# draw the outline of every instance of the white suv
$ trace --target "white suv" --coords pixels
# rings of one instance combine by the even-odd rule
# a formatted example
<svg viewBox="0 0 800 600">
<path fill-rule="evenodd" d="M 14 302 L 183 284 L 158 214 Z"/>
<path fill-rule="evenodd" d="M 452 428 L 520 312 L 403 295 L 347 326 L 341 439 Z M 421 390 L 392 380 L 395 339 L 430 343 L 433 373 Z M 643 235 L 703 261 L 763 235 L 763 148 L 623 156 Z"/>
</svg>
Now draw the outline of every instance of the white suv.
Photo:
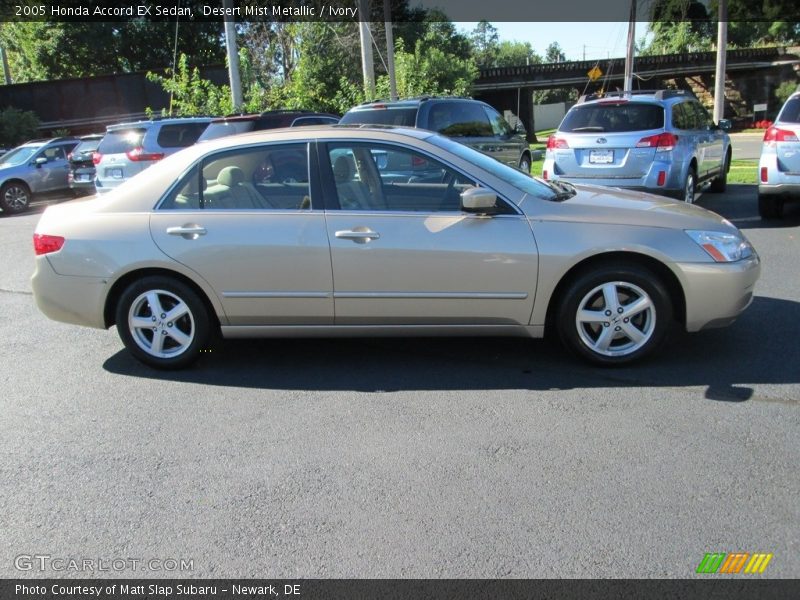
<svg viewBox="0 0 800 600">
<path fill-rule="evenodd" d="M 128 179 L 166 156 L 195 143 L 211 121 L 211 118 L 169 118 L 112 125 L 107 127 L 107 132 L 93 156 L 96 172 L 95 186 L 98 194 L 107 193 Z"/>
<path fill-rule="evenodd" d="M 773 125 L 765 133 L 759 165 L 759 213 L 762 218 L 781 218 L 784 202 L 788 199 L 800 200 L 800 92 L 796 92 L 786 101 Z"/>
</svg>

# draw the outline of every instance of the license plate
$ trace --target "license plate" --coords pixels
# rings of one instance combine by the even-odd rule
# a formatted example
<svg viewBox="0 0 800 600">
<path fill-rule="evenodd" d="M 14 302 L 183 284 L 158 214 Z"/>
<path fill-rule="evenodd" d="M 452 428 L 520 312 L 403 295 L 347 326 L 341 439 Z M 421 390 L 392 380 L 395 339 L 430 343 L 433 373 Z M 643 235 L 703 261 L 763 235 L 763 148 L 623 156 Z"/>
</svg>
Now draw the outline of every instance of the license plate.
<svg viewBox="0 0 800 600">
<path fill-rule="evenodd" d="M 593 164 L 608 164 L 613 163 L 614 159 L 614 155 L 613 150 L 602 149 L 602 150 L 590 150 L 589 162 Z"/>
<path fill-rule="evenodd" d="M 107 176 L 112 178 L 121 179 L 123 178 L 123 170 L 120 168 L 116 168 L 114 169 L 108 169 L 106 172 Z"/>
<path fill-rule="evenodd" d="M 91 176 L 87 174 L 79 174 L 75 175 L 75 181 L 80 182 L 87 182 L 91 181 Z"/>
</svg>

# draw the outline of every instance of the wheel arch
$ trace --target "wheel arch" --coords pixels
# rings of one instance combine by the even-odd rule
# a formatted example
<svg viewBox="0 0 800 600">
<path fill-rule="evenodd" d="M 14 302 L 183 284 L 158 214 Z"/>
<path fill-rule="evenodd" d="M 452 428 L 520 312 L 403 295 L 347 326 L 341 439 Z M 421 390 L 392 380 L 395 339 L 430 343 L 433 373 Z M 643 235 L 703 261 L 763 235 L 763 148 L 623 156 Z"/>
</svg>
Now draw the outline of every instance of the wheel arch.
<svg viewBox="0 0 800 600">
<path fill-rule="evenodd" d="M 555 318 L 564 295 L 570 284 L 578 277 L 584 273 L 600 266 L 606 266 L 613 265 L 617 266 L 634 265 L 646 268 L 656 274 L 665 286 L 672 303 L 674 318 L 685 327 L 686 321 L 686 301 L 684 291 L 679 279 L 673 271 L 665 264 L 657 259 L 642 253 L 626 251 L 612 251 L 590 256 L 575 264 L 561 277 L 549 299 L 545 322 L 545 332 L 555 332 Z"/>
<path fill-rule="evenodd" d="M 1 182 L 0 184 L 0 188 L 12 183 L 20 184 L 24 186 L 32 196 L 31 186 L 23 179 L 19 177 L 11 177 Z"/>
<path fill-rule="evenodd" d="M 124 290 L 135 281 L 144 277 L 153 276 L 163 276 L 173 278 L 190 287 L 199 297 L 213 319 L 211 326 L 218 329 L 221 325 L 217 311 L 205 291 L 192 279 L 181 273 L 170 269 L 159 267 L 146 267 L 133 270 L 120 277 L 111 287 L 106 297 L 103 314 L 105 327 L 108 328 L 116 324 L 115 314 L 117 305 Z"/>
</svg>

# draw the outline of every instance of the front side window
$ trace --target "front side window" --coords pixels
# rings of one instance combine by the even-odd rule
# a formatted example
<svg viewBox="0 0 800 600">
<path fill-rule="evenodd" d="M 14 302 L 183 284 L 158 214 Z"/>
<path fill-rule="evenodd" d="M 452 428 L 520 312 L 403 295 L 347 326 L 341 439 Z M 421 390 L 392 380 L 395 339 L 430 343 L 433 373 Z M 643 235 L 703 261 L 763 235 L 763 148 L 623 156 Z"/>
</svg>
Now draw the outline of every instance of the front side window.
<svg viewBox="0 0 800 600">
<path fill-rule="evenodd" d="M 512 131 L 506 120 L 495 110 L 489 107 L 483 107 L 488 117 L 495 136 L 504 137 L 512 134 Z"/>
<path fill-rule="evenodd" d="M 162 202 L 161 209 L 188 209 L 247 210 L 308 210 L 312 208 L 309 178 L 308 147 L 304 142 L 230 151 L 207 158 L 199 166 L 195 166 L 171 194 Z"/>
<path fill-rule="evenodd" d="M 714 123 L 712 118 L 704 107 L 699 102 L 691 102 L 689 104 L 692 108 L 696 116 L 697 128 L 700 129 L 714 129 Z"/>
<path fill-rule="evenodd" d="M 435 212 L 460 210 L 460 194 L 469 187 L 477 185 L 474 181 L 433 159 L 411 149 L 389 145 L 365 143 L 337 143 L 327 145 L 327 153 L 337 199 L 342 210 L 373 211 L 408 211 Z"/>
<path fill-rule="evenodd" d="M 47 158 L 48 162 L 51 162 L 59 160 L 64 160 L 66 157 L 64 147 L 60 146 L 55 146 L 53 147 L 45 148 L 39 156 Z"/>
</svg>

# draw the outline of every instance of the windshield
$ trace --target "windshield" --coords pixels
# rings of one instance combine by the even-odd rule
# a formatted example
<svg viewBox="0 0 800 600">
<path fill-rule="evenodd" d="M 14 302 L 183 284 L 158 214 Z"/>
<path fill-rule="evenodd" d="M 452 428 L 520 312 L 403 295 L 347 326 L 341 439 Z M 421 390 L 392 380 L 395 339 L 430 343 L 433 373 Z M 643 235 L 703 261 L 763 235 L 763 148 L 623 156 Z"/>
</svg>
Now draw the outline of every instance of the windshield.
<svg viewBox="0 0 800 600">
<path fill-rule="evenodd" d="M 664 110 L 661 105 L 644 103 L 633 103 L 625 102 L 608 104 L 602 103 L 575 107 L 569 111 L 559 128 L 560 132 L 574 133 L 609 132 L 629 132 L 664 128 Z"/>
<path fill-rule="evenodd" d="M 20 165 L 30 160 L 33 156 L 42 146 L 22 146 L 13 150 L 2 156 L 2 165 Z"/>
<path fill-rule="evenodd" d="M 243 120 L 238 121 L 212 122 L 199 137 L 198 141 L 205 141 L 236 134 L 253 131 L 255 124 L 254 120 Z"/>
<path fill-rule="evenodd" d="M 415 127 L 418 107 L 406 108 L 397 108 L 387 107 L 385 108 L 378 108 L 354 110 L 345 114 L 339 122 L 341 124 L 396 125 L 396 126 Z"/>
<path fill-rule="evenodd" d="M 476 165 L 495 176 L 507 182 L 521 190 L 535 197 L 547 200 L 559 199 L 565 191 L 556 188 L 549 183 L 532 177 L 519 170 L 501 163 L 495 159 L 475 150 L 470 147 L 440 135 L 434 135 L 425 139 L 426 140 Z"/>
<path fill-rule="evenodd" d="M 800 123 L 800 97 L 796 97 L 788 100 L 787 102 L 781 111 L 777 121 L 785 123 Z"/>
</svg>

